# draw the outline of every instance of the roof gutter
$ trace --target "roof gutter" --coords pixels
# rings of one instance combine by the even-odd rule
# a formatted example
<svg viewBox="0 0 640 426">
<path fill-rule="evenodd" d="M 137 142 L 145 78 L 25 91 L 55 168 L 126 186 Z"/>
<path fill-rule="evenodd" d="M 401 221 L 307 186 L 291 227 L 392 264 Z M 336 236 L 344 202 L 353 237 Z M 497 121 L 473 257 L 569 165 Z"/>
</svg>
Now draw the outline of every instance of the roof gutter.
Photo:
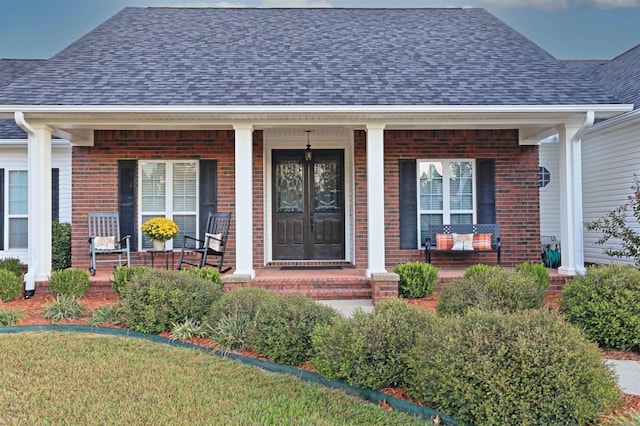
<svg viewBox="0 0 640 426">
<path fill-rule="evenodd" d="M 577 113 L 591 111 L 614 115 L 631 111 L 634 104 L 576 104 L 574 105 L 0 105 L 0 114 L 18 111 L 29 113 L 199 113 L 227 113 L 232 114 L 261 113 L 265 114 L 276 113 L 373 113 L 381 114 L 388 113 Z"/>
<path fill-rule="evenodd" d="M 595 119 L 595 115 L 594 111 L 586 111 L 585 119 L 582 125 L 574 135 L 571 142 L 576 142 L 581 140 L 584 134 L 593 126 Z"/>
<path fill-rule="evenodd" d="M 16 111 L 14 114 L 14 119 L 17 125 L 30 136 L 32 136 L 35 134 L 35 130 L 33 128 L 30 124 L 26 122 L 24 115 L 24 113 L 20 111 Z"/>
</svg>

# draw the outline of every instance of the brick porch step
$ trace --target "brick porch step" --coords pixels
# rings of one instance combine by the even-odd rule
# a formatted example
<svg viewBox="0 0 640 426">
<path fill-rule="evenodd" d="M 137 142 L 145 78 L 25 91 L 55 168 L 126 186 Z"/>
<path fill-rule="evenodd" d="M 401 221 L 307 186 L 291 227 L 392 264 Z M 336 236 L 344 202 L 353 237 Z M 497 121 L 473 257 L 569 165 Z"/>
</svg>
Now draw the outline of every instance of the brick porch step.
<svg viewBox="0 0 640 426">
<path fill-rule="evenodd" d="M 251 284 L 256 287 L 264 288 L 278 294 L 299 293 L 316 300 L 372 299 L 372 290 L 369 278 L 365 275 L 364 271 L 353 268 L 318 270 L 283 270 L 271 267 L 257 272 Z"/>
</svg>

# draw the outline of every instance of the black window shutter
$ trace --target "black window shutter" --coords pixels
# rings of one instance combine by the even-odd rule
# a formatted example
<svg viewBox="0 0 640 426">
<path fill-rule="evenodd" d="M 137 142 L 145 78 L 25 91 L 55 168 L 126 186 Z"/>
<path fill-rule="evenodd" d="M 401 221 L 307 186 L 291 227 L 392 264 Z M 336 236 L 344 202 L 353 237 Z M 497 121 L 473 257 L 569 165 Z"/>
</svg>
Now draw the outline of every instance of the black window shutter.
<svg viewBox="0 0 640 426">
<path fill-rule="evenodd" d="M 4 250 L 4 208 L 5 204 L 4 189 L 4 169 L 0 167 L 0 250 Z"/>
<path fill-rule="evenodd" d="M 400 227 L 400 249 L 417 249 L 417 234 L 418 230 L 417 217 L 417 191 L 416 160 L 399 160 L 399 197 L 400 207 L 399 211 Z"/>
<path fill-rule="evenodd" d="M 135 228 L 136 218 L 136 193 L 135 195 L 137 160 L 118 160 L 118 206 L 120 225 L 120 230 L 121 236 L 131 235 L 131 251 L 137 251 L 137 233 Z"/>
<path fill-rule="evenodd" d="M 59 220 L 59 168 L 53 168 L 52 171 L 52 180 L 51 178 L 52 186 L 52 221 Z"/>
<path fill-rule="evenodd" d="M 200 160 L 199 193 L 199 198 L 200 202 L 199 209 L 199 228 L 202 240 L 204 238 L 204 234 L 206 227 L 207 220 L 209 212 L 217 212 L 217 160 Z"/>
<path fill-rule="evenodd" d="M 496 223 L 495 180 L 495 159 L 476 159 L 477 176 L 476 180 L 477 186 L 477 223 L 484 224 L 491 224 Z"/>
</svg>

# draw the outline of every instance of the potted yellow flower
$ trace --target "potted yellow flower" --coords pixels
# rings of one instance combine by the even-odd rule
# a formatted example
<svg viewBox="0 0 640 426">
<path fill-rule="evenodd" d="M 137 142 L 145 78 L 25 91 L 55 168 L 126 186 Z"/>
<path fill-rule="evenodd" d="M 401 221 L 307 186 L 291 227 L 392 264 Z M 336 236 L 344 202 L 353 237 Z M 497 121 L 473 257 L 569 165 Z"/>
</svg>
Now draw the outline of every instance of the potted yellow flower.
<svg viewBox="0 0 640 426">
<path fill-rule="evenodd" d="M 155 250 L 163 250 L 165 242 L 178 234 L 179 228 L 175 222 L 164 217 L 155 217 L 142 224 L 142 233 L 152 240 Z"/>
</svg>

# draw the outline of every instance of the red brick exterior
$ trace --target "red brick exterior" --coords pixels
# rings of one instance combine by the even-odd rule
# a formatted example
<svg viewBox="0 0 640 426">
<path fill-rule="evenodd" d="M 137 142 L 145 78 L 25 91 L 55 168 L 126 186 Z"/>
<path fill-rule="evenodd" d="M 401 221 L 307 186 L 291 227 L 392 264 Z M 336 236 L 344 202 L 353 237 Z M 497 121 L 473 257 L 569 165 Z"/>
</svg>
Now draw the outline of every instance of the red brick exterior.
<svg viewBox="0 0 640 426">
<path fill-rule="evenodd" d="M 388 271 L 403 261 L 424 260 L 424 250 L 400 250 L 399 231 L 399 183 L 398 160 L 426 158 L 494 158 L 496 162 L 496 207 L 503 248 L 502 265 L 511 265 L 525 261 L 538 261 L 540 256 L 538 172 L 538 147 L 518 146 L 518 134 L 516 130 L 426 130 L 422 131 L 385 131 L 385 227 L 386 260 Z M 89 263 L 87 239 L 87 213 L 93 211 L 117 211 L 117 172 L 118 160 L 167 159 L 214 159 L 218 161 L 218 211 L 235 211 L 235 192 L 234 131 L 96 131 L 94 147 L 74 147 L 72 161 L 73 221 L 72 260 L 74 267 L 87 268 Z M 366 132 L 356 131 L 354 135 L 355 242 L 355 267 L 367 268 L 367 252 Z M 254 239 L 254 267 L 258 269 L 264 266 L 264 160 L 262 132 L 256 131 L 253 136 L 254 190 L 253 219 Z M 457 265 L 482 261 L 495 262 L 495 254 L 484 258 L 480 255 L 469 258 L 458 259 L 434 255 L 433 262 L 436 266 Z M 225 264 L 235 265 L 235 223 L 232 218 Z M 134 253 L 132 264 L 140 264 L 143 260 L 140 253 Z"/>
<path fill-rule="evenodd" d="M 217 160 L 218 211 L 235 211 L 235 174 L 234 131 L 95 131 L 94 136 L 95 143 L 93 147 L 74 147 L 72 155 L 72 187 L 73 199 L 72 220 L 72 264 L 78 268 L 85 268 L 89 266 L 87 214 L 92 211 L 116 211 L 118 207 L 117 180 L 118 160 L 127 159 L 135 160 L 152 159 L 162 160 L 187 159 L 212 159 Z M 232 220 L 224 263 L 235 265 L 235 224 Z M 262 150 L 262 132 L 254 132 L 254 148 L 256 164 L 261 164 Z M 132 253 L 132 264 L 139 264 L 143 262 L 142 253 Z M 255 210 L 261 217 L 262 207 L 262 198 L 257 198 L 254 203 Z M 256 174 L 256 188 L 262 189 L 262 173 L 260 169 Z M 262 230 L 256 230 L 256 237 L 261 241 Z M 256 249 L 256 253 L 263 252 Z"/>
<path fill-rule="evenodd" d="M 538 165 L 538 150 L 536 146 L 518 146 L 518 130 L 443 130 L 389 131 L 385 132 L 385 239 L 387 268 L 391 271 L 396 264 L 408 261 L 424 260 L 424 250 L 400 250 L 399 225 L 399 159 L 492 158 L 496 160 L 496 221 L 499 225 L 502 244 L 502 264 L 509 267 L 523 261 L 540 261 Z M 363 130 L 355 133 L 356 243 L 356 262 L 361 265 L 366 265 L 366 243 L 366 135 Z M 434 254 L 431 262 L 436 266 L 461 266 L 481 262 L 496 264 L 496 254 L 476 254 L 457 257 L 446 254 Z"/>
</svg>

